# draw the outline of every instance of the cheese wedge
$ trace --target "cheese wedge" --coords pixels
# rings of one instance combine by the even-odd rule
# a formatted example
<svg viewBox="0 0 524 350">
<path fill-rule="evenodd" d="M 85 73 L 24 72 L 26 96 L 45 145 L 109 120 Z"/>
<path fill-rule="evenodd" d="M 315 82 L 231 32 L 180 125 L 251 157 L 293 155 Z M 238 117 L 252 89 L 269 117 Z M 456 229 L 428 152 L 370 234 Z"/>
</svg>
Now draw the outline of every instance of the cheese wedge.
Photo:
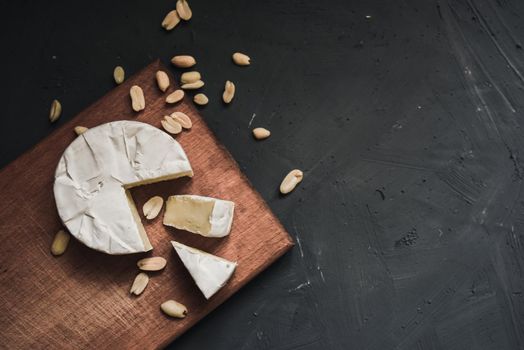
<svg viewBox="0 0 524 350">
<path fill-rule="evenodd" d="M 234 211 L 234 202 L 207 197 L 192 195 L 176 195 L 169 197 L 166 203 L 166 209 L 163 221 L 164 225 L 191 232 L 207 237 L 224 237 L 230 233 Z"/>
<path fill-rule="evenodd" d="M 224 286 L 231 276 L 236 268 L 236 263 L 182 244 L 175 241 L 171 241 L 172 245 L 199 288 L 207 299 L 211 298 L 216 292 Z"/>
<path fill-rule="evenodd" d="M 124 254 L 148 251 L 152 249 L 129 191 L 130 187 L 194 175 L 189 162 L 181 146 L 170 136 L 157 128 L 144 123 L 133 121 L 116 121 L 91 128 L 77 137 L 66 149 L 60 160 L 55 173 L 54 194 L 59 216 L 72 235 L 89 247 L 110 254 Z"/>
</svg>

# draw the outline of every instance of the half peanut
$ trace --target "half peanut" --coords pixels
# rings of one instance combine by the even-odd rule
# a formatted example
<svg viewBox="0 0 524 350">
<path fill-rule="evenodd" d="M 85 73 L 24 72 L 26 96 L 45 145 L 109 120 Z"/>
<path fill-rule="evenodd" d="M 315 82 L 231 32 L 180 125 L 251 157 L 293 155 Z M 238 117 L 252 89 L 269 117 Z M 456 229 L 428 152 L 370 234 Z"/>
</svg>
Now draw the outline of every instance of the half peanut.
<svg viewBox="0 0 524 350">
<path fill-rule="evenodd" d="M 52 101 L 52 102 L 49 114 L 49 119 L 51 123 L 52 123 L 59 119 L 60 115 L 61 115 L 62 109 L 61 103 L 57 100 L 56 99 Z"/>
<path fill-rule="evenodd" d="M 59 256 L 63 254 L 66 250 L 70 240 L 70 234 L 63 230 L 59 230 L 55 235 L 51 247 L 51 253 L 55 256 Z"/>
<path fill-rule="evenodd" d="M 177 90 L 176 90 L 167 96 L 165 100 L 166 102 L 167 103 L 172 104 L 180 101 L 183 99 L 184 95 L 185 94 L 183 90 L 179 89 Z"/>
<path fill-rule="evenodd" d="M 171 10 L 165 17 L 161 24 L 164 29 L 168 31 L 172 30 L 180 21 L 180 18 L 176 10 Z"/>
<path fill-rule="evenodd" d="M 165 92 L 169 87 L 170 83 L 169 78 L 166 72 L 162 71 L 157 71 L 156 74 L 156 78 L 157 84 L 159 88 L 162 92 Z"/>
<path fill-rule="evenodd" d="M 189 72 L 186 72 L 181 75 L 181 82 L 184 83 L 193 83 L 197 81 L 201 80 L 201 74 L 197 71 L 193 71 Z"/>
<path fill-rule="evenodd" d="M 196 62 L 195 58 L 189 55 L 178 55 L 173 57 L 172 56 L 171 62 L 173 65 L 179 68 L 189 68 L 195 65 L 197 63 Z"/>
<path fill-rule="evenodd" d="M 160 307 L 163 312 L 167 315 L 171 317 L 178 318 L 184 318 L 187 314 L 187 308 L 182 304 L 173 300 L 169 300 L 163 303 L 162 303 Z"/>
<path fill-rule="evenodd" d="M 130 293 L 138 296 L 139 295 L 144 291 L 147 286 L 149 281 L 149 277 L 146 273 L 140 272 L 135 278 L 130 290 Z"/>
<path fill-rule="evenodd" d="M 145 109 L 145 99 L 143 91 L 139 86 L 135 85 L 133 86 L 132 86 L 130 90 L 130 94 L 132 105 L 133 110 L 137 112 L 141 111 L 141 110 Z"/>
<path fill-rule="evenodd" d="M 234 63 L 240 66 L 246 66 L 250 65 L 250 57 L 242 53 L 238 52 L 237 52 L 232 55 L 232 58 L 234 62 Z"/>
<path fill-rule="evenodd" d="M 161 257 L 149 257 L 151 258 L 146 258 L 142 259 L 137 262 L 137 265 L 140 270 L 147 271 L 157 271 L 161 270 L 165 267 L 167 263 L 166 259 L 165 259 Z"/>
<path fill-rule="evenodd" d="M 294 169 L 286 175 L 280 186 L 280 193 L 285 194 L 289 193 L 294 190 L 297 185 L 302 181 L 303 177 L 303 173 L 301 170 L 295 169 Z"/>
<path fill-rule="evenodd" d="M 230 81 L 226 81 L 224 90 L 223 95 L 223 101 L 227 104 L 229 104 L 232 100 L 235 94 L 235 87 L 234 83 Z"/>
<path fill-rule="evenodd" d="M 261 140 L 265 139 L 269 137 L 271 133 L 270 131 L 264 128 L 260 127 L 253 129 L 253 135 L 257 140 Z"/>
<path fill-rule="evenodd" d="M 77 135 L 81 135 L 82 134 L 88 130 L 88 128 L 83 126 L 76 126 L 74 129 L 74 130 Z"/>
<path fill-rule="evenodd" d="M 176 121 L 170 116 L 164 116 L 164 120 L 161 121 L 161 124 L 165 131 L 166 131 L 171 134 L 175 134 L 174 135 L 178 134 L 182 131 L 182 127 L 181 124 Z"/>
<path fill-rule="evenodd" d="M 208 104 L 209 100 L 207 96 L 205 94 L 201 93 L 194 95 L 193 101 L 198 105 L 202 105 L 201 106 Z"/>
<path fill-rule="evenodd" d="M 185 129 L 190 129 L 192 126 L 192 122 L 190 118 L 185 113 L 176 111 L 178 112 L 173 112 L 171 115 L 172 118 L 177 122 Z"/>
<path fill-rule="evenodd" d="M 204 86 L 204 82 L 202 80 L 198 80 L 196 81 L 191 83 L 187 83 L 182 85 L 181 88 L 185 90 L 191 90 L 198 89 Z"/>
<path fill-rule="evenodd" d="M 178 13 L 180 18 L 186 21 L 191 19 L 192 15 L 192 12 L 187 1 L 185 0 L 178 0 L 176 4 L 176 9 Z"/>
<path fill-rule="evenodd" d="M 121 84 L 125 79 L 125 72 L 122 66 L 117 66 L 114 68 L 113 75 L 114 80 L 117 84 Z"/>
<path fill-rule="evenodd" d="M 158 215 L 163 206 L 164 201 L 162 197 L 158 196 L 155 196 L 151 198 L 143 205 L 143 213 L 146 218 L 146 219 L 150 220 L 156 218 Z"/>
</svg>

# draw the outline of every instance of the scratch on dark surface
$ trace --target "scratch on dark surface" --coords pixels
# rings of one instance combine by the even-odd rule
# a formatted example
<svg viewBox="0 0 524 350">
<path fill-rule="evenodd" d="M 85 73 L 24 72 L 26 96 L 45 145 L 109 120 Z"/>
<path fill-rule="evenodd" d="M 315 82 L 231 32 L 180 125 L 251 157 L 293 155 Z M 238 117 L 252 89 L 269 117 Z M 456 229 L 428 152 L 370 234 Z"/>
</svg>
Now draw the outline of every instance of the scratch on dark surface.
<svg viewBox="0 0 524 350">
<path fill-rule="evenodd" d="M 251 118 L 248 124 L 248 129 L 251 127 L 252 123 L 254 120 L 256 116 L 256 113 L 253 113 Z"/>
<path fill-rule="evenodd" d="M 514 174 L 517 179 L 522 179 L 522 168 L 514 146 L 512 146 L 512 140 L 511 130 L 500 129 L 499 125 L 501 122 L 498 113 L 494 113 L 488 102 L 484 96 L 487 92 L 478 86 L 484 85 L 471 69 L 474 66 L 479 68 L 481 73 L 485 76 L 490 85 L 495 88 L 505 105 L 514 113 L 516 110 L 505 93 L 503 93 L 482 62 L 480 57 L 474 51 L 471 46 L 472 45 L 459 25 L 457 12 L 450 3 L 448 3 L 451 14 L 443 18 L 448 29 L 448 36 L 455 52 L 455 55 L 460 64 L 466 68 L 463 75 L 465 84 L 471 93 L 471 97 L 477 101 L 477 111 L 480 116 L 485 116 L 487 121 L 484 125 L 491 125 L 491 129 L 495 131 L 503 147 L 507 150 L 514 169 Z M 486 19 L 479 10 L 477 6 L 468 0 L 469 9 L 474 12 L 481 22 L 481 27 L 488 35 L 506 61 L 511 61 L 504 51 Z M 462 194 L 467 201 L 471 203 L 473 199 L 461 191 L 457 191 Z M 515 66 L 516 73 L 521 74 Z"/>
<path fill-rule="evenodd" d="M 381 263 L 384 269 L 390 277 L 391 273 L 388 265 L 385 260 L 382 254 L 384 250 L 378 238 L 377 233 L 374 226 L 375 222 L 373 215 L 368 205 L 366 203 L 366 207 L 368 219 L 365 223 L 366 228 L 371 235 L 369 237 L 369 244 L 370 248 L 375 249 L 375 255 Z"/>
<path fill-rule="evenodd" d="M 298 229 L 297 227 L 296 218 L 297 217 L 293 216 L 292 221 L 292 225 L 295 236 L 296 241 L 299 248 L 300 258 L 300 265 L 307 281 L 301 284 L 297 287 L 290 290 L 290 291 L 294 291 L 303 288 L 304 286 L 308 286 L 311 284 L 309 271 L 305 263 L 305 257 L 302 242 L 300 238 L 300 234 Z"/>
<path fill-rule="evenodd" d="M 288 290 L 288 292 L 294 292 L 302 289 L 311 285 L 310 281 L 305 281 L 297 286 Z"/>
<path fill-rule="evenodd" d="M 299 249 L 301 259 L 302 258 L 304 258 L 304 254 L 301 241 L 297 230 L 295 226 L 292 228 L 294 228 L 296 236 L 295 235 L 296 239 Z"/>
<path fill-rule="evenodd" d="M 514 176 L 519 179 L 523 179 L 522 170 L 522 168 L 518 160 L 518 153 L 510 148 L 509 145 L 506 145 L 506 148 L 509 154 L 509 158 L 512 162 L 514 169 Z"/>
<path fill-rule="evenodd" d="M 282 346 L 277 347 L 273 347 L 272 350 L 288 350 L 305 349 L 309 349 L 313 348 L 312 345 L 315 345 L 316 348 L 321 347 L 322 347 L 322 345 L 318 343 L 322 342 L 320 337 L 316 337 L 316 338 L 310 340 L 302 341 L 298 340 L 296 344 L 286 344 Z"/>
<path fill-rule="evenodd" d="M 317 269 L 320 275 L 322 282 L 324 282 L 325 284 L 326 281 L 322 270 L 320 266 L 317 265 Z"/>
<path fill-rule="evenodd" d="M 375 192 L 377 192 L 380 196 L 382 200 L 385 200 L 386 198 L 383 190 L 381 189 L 376 189 Z"/>
<path fill-rule="evenodd" d="M 519 199 L 522 195 L 522 188 L 524 183 L 521 181 L 518 182 L 518 189 L 514 193 L 514 197 L 511 202 L 511 204 L 508 209 L 501 221 L 504 226 L 508 220 L 512 220 L 509 224 L 513 232 L 515 224 L 521 223 L 520 219 L 520 215 L 519 211 L 514 209 L 520 204 Z"/>
<path fill-rule="evenodd" d="M 490 276 L 490 282 L 495 286 L 495 290 L 499 290 L 504 299 L 504 303 L 501 303 L 501 309 L 504 310 L 511 320 L 511 324 L 508 326 L 512 329 L 518 348 L 522 348 L 524 346 L 523 333 L 522 329 L 524 329 L 520 315 L 517 315 L 517 310 L 521 309 L 521 306 L 516 305 L 510 293 L 514 287 L 511 285 L 515 282 L 510 280 L 511 272 L 504 269 L 505 260 L 511 260 L 514 264 L 516 260 L 519 265 L 523 264 L 522 257 L 524 253 L 523 249 L 517 250 L 513 249 L 512 253 L 518 253 L 516 254 L 503 255 L 503 245 L 499 243 L 495 252 L 492 256 L 493 260 L 493 264 L 489 267 L 494 271 L 494 276 Z M 483 225 L 483 229 L 489 234 L 491 234 L 487 227 Z M 522 287 L 522 278 L 518 278 L 518 284 Z M 518 269 L 522 272 L 522 266 Z"/>
<path fill-rule="evenodd" d="M 524 83 L 524 78 L 521 73 L 505 51 L 502 47 L 500 42 L 497 36 L 491 28 L 488 22 L 483 14 L 479 10 L 477 6 L 470 0 L 468 0 L 468 4 L 470 8 L 475 14 L 478 18 L 480 22 L 482 28 L 487 32 L 489 37 L 497 49 L 498 52 L 518 78 Z M 514 108 L 512 112 L 517 112 Z M 500 22 L 504 23 L 503 21 Z"/>
<path fill-rule="evenodd" d="M 408 163 L 390 160 L 385 159 L 363 158 L 360 159 L 366 162 L 372 162 L 397 167 L 416 170 L 423 171 L 428 171 L 432 172 L 434 170 L 429 168 L 412 164 L 408 164 Z"/>
<path fill-rule="evenodd" d="M 329 158 L 333 156 L 334 152 L 345 146 L 343 145 L 339 145 L 333 147 L 328 150 L 325 151 L 321 156 L 321 157 L 314 161 L 314 163 L 310 168 L 308 171 L 308 174 L 311 175 L 320 168 L 320 171 L 323 166 L 324 162 Z"/>
<path fill-rule="evenodd" d="M 442 16 L 441 7 L 439 2 L 437 2 L 436 6 L 439 17 L 440 19 L 444 18 Z"/>
<path fill-rule="evenodd" d="M 465 284 L 467 280 L 466 276 L 471 272 L 467 269 L 460 266 L 456 266 L 456 271 L 444 281 L 441 281 L 441 286 L 435 289 L 433 293 L 426 298 L 424 302 L 420 304 L 419 309 L 425 308 L 423 313 L 416 310 L 411 311 L 405 310 L 401 316 L 395 320 L 399 326 L 399 330 L 394 331 L 393 335 L 398 338 L 397 345 L 393 348 L 398 349 L 404 349 L 416 336 L 414 335 L 421 331 L 426 325 L 428 321 L 434 317 L 439 312 L 447 309 L 452 304 L 452 298 L 459 289 Z"/>
<path fill-rule="evenodd" d="M 455 192 L 462 199 L 469 204 L 476 202 L 479 194 L 479 190 L 469 180 L 464 178 L 463 174 L 455 169 L 450 168 L 443 171 L 437 172 L 437 176 Z"/>
<path fill-rule="evenodd" d="M 491 208 L 492 203 L 496 200 L 499 195 L 500 190 L 497 186 L 495 188 L 491 190 L 492 191 L 484 195 L 483 202 L 477 204 L 481 204 L 476 214 L 477 222 L 481 224 L 482 225 L 484 224 L 488 215 L 488 209 L 492 209 Z"/>
<path fill-rule="evenodd" d="M 483 95 L 483 88 L 484 82 L 480 83 L 471 69 L 475 66 L 479 68 L 482 73 L 486 76 L 487 80 L 495 89 L 506 105 L 513 113 L 517 111 L 506 95 L 503 93 L 498 84 L 485 67 L 480 58 L 471 47 L 471 43 L 466 37 L 458 21 L 458 14 L 451 4 L 447 3 L 452 14 L 444 17 L 444 21 L 448 30 L 448 37 L 454 49 L 456 56 L 464 70 L 463 73 L 466 84 L 473 95 L 478 100 L 477 107 L 478 111 L 485 114 L 489 119 L 492 126 L 496 132 L 500 135 L 497 124 L 487 103 Z"/>
<path fill-rule="evenodd" d="M 508 25 L 506 19 L 502 18 L 499 12 L 499 10 L 492 2 L 487 3 L 491 6 L 493 12 L 497 18 L 498 23 L 502 25 L 513 44 L 518 50 L 522 49 L 521 41 L 518 39 Z"/>
<path fill-rule="evenodd" d="M 513 284 L 522 284 L 515 279 L 511 280 L 511 273 L 502 266 L 509 267 L 509 260 L 518 266 L 523 265 L 521 255 L 499 242 L 500 231 L 508 230 L 503 226 L 506 219 L 512 229 L 511 217 L 517 201 L 519 201 L 522 181 L 522 168 L 519 153 L 522 145 L 519 121 L 515 120 L 515 111 L 517 110 L 507 94 L 500 87 L 500 83 L 503 79 L 495 79 L 498 67 L 507 67 L 511 71 L 506 75 L 513 74 L 521 84 L 523 77 L 515 62 L 504 48 L 503 39 L 500 34 L 491 26 L 501 24 L 510 40 L 516 42 L 515 38 L 491 2 L 466 0 L 467 7 L 474 15 L 474 20 L 494 47 L 498 56 L 493 57 L 480 54 L 474 51 L 484 47 L 477 41 L 484 40 L 482 36 L 474 37 L 475 33 L 470 31 L 467 35 L 462 26 L 465 22 L 459 18 L 459 11 L 454 8 L 460 2 L 448 3 L 448 8 L 451 12 L 445 11 L 443 15 L 448 37 L 459 66 L 468 68 L 463 71 L 464 86 L 471 94 L 472 104 L 476 105 L 480 121 L 487 129 L 495 131 L 497 138 L 491 138 L 492 142 L 488 142 L 477 134 L 476 139 L 477 150 L 482 158 L 485 165 L 489 164 L 489 151 L 496 148 L 498 157 L 492 166 L 494 184 L 488 186 L 487 191 L 478 187 L 478 192 L 471 186 L 464 187 L 465 182 L 453 178 L 450 185 L 466 200 L 475 204 L 472 217 L 477 218 L 477 222 L 488 232 L 495 231 L 489 234 L 496 251 L 490 253 L 491 263 L 496 272 L 492 279 L 499 280 L 492 285 L 502 285 L 500 294 L 493 294 L 503 311 L 503 328 L 509 337 L 508 342 L 522 348 L 522 320 L 516 315 L 522 308 L 514 302 L 510 293 Z M 510 176 L 506 176 L 501 166 L 503 158 L 510 158 L 511 166 L 508 170 Z M 478 126 L 473 123 L 466 126 L 468 132 L 474 134 Z M 492 9 L 489 13 L 480 11 L 485 3 Z M 505 179 L 517 179 L 517 188 Z M 507 86 L 516 85 L 514 79 L 506 78 L 512 84 Z M 497 58 L 503 63 L 498 65 L 493 63 Z M 483 64 L 483 60 L 490 61 L 490 65 Z M 508 114 L 504 107 L 510 109 Z M 492 93 L 494 90 L 498 97 Z M 504 157 L 504 153 L 510 156 Z M 490 231 L 487 227 L 493 227 Z M 494 22 L 493 13 L 496 17 Z"/>
</svg>

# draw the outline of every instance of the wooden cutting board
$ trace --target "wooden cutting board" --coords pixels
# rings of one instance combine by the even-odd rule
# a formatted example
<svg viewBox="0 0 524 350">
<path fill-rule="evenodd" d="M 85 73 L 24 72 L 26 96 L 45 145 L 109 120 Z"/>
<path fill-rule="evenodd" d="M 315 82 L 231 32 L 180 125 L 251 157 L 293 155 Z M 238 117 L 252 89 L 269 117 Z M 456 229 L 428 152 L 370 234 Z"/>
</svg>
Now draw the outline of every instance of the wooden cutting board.
<svg viewBox="0 0 524 350">
<path fill-rule="evenodd" d="M 104 348 L 143 349 L 163 347 L 196 323 L 293 246 L 291 238 L 260 196 L 253 188 L 229 153 L 216 139 L 188 97 L 176 106 L 164 104 L 165 95 L 156 87 L 155 72 L 161 68 L 169 74 L 173 85 L 175 79 L 160 62 L 156 61 L 115 89 L 60 128 L 18 159 L 0 171 L 0 238 L 0 346 L 11 349 L 26 348 Z M 150 240 L 154 247 L 151 253 L 122 256 L 110 256 L 90 249 L 73 239 L 66 253 L 57 259 L 48 251 L 55 233 L 62 228 L 56 209 L 52 190 L 55 168 L 62 153 L 76 136 L 73 129 L 77 124 L 89 127 L 116 120 L 137 120 L 159 127 L 161 117 L 176 110 L 186 113 L 193 120 L 193 128 L 176 136 L 187 154 L 195 173 L 193 179 L 180 179 L 139 187 L 131 191 L 138 208 L 152 195 L 195 194 L 230 200 L 236 203 L 234 222 L 230 236 L 222 239 L 211 239 L 163 226 L 162 222 L 163 212 L 151 222 L 143 221 Z M 172 239 L 239 263 L 232 278 L 226 286 L 208 301 L 203 297 L 171 246 Z M 128 292 L 137 272 L 136 260 L 150 255 L 166 257 L 168 264 L 164 271 L 150 274 L 150 282 L 142 296 L 132 297 Z M 158 308 L 167 299 L 176 299 L 188 307 L 189 315 L 183 320 L 168 319 Z M 132 112 L 128 90 L 135 84 L 143 88 L 146 99 L 146 109 L 139 113 Z"/>
</svg>

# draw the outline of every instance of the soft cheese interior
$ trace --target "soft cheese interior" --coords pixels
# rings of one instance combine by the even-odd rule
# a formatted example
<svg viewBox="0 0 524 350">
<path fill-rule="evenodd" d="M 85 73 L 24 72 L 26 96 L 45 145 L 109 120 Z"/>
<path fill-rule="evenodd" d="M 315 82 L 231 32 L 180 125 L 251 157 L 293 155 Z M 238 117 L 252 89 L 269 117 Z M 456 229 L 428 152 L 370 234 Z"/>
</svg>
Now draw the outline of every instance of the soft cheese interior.
<svg viewBox="0 0 524 350">
<path fill-rule="evenodd" d="M 91 248 L 111 254 L 124 254 L 148 251 L 153 249 L 146 235 L 139 216 L 128 189 L 139 185 L 193 175 L 192 169 L 185 153 L 180 145 L 170 136 L 157 128 L 144 123 L 132 121 L 118 121 L 101 125 L 88 130 L 76 138 L 65 151 L 58 164 L 55 175 L 54 193 L 58 211 L 61 219 L 73 236 Z"/>
<path fill-rule="evenodd" d="M 230 233 L 234 211 L 234 202 L 195 195 L 176 195 L 169 197 L 166 203 L 166 209 L 163 221 L 164 225 L 170 226 L 208 237 L 224 237 Z"/>
<path fill-rule="evenodd" d="M 172 245 L 204 296 L 208 299 L 215 294 L 218 290 L 224 286 L 236 269 L 236 262 L 232 262 L 225 259 L 199 250 L 182 244 L 172 240 Z"/>
</svg>

